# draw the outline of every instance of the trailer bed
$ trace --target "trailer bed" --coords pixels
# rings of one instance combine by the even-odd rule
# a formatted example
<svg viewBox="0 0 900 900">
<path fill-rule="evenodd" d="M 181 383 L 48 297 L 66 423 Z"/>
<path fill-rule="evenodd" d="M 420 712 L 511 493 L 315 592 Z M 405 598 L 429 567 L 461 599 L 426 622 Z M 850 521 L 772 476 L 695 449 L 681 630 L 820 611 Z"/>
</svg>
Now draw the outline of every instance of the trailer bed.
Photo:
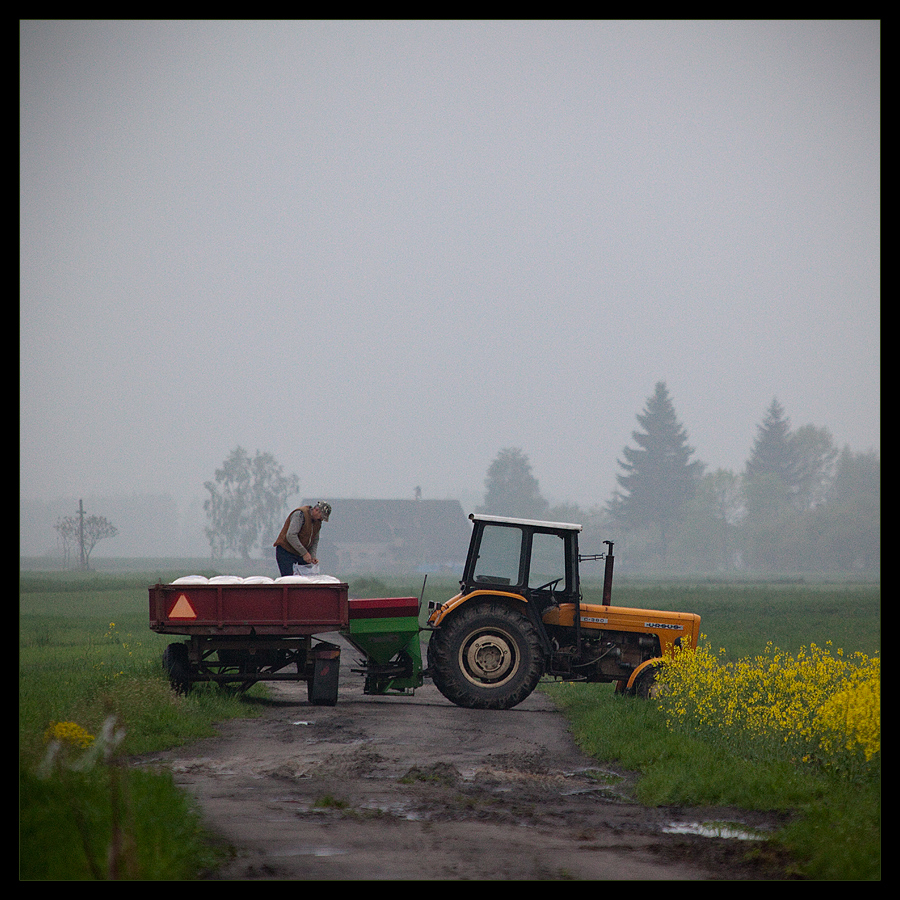
<svg viewBox="0 0 900 900">
<path fill-rule="evenodd" d="M 212 636 L 254 635 L 259 636 L 300 636 L 339 631 L 349 625 L 348 584 L 330 582 L 326 583 L 277 583 L 255 584 L 236 583 L 178 584 L 157 584 L 149 589 L 150 628 L 157 633 Z"/>
</svg>

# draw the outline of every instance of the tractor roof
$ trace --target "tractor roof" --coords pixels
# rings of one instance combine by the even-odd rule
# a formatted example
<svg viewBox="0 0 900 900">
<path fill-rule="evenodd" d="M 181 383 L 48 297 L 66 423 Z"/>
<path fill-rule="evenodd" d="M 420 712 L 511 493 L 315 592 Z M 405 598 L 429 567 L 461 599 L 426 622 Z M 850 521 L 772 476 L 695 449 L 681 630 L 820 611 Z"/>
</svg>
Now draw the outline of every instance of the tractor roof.
<svg viewBox="0 0 900 900">
<path fill-rule="evenodd" d="M 498 516 L 478 514 L 473 513 L 469 515 L 469 519 L 473 521 L 482 521 L 495 524 L 508 525 L 521 525 L 559 530 L 582 531 L 582 525 L 570 523 L 553 522 L 520 518 Z"/>
</svg>

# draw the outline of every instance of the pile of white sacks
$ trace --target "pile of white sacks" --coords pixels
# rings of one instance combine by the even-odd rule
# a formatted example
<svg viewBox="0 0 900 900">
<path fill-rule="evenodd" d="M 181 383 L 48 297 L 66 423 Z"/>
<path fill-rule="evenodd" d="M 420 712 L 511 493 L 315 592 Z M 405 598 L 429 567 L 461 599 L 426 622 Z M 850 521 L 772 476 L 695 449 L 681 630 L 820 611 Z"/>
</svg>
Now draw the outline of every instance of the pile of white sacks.
<svg viewBox="0 0 900 900">
<path fill-rule="evenodd" d="M 244 577 L 227 575 L 220 575 L 207 578 L 201 575 L 190 575 L 181 577 L 172 582 L 172 584 L 190 585 L 256 585 L 279 584 L 308 584 L 341 583 L 340 579 L 333 576 L 318 574 L 297 574 L 273 578 L 261 575 Z"/>
</svg>

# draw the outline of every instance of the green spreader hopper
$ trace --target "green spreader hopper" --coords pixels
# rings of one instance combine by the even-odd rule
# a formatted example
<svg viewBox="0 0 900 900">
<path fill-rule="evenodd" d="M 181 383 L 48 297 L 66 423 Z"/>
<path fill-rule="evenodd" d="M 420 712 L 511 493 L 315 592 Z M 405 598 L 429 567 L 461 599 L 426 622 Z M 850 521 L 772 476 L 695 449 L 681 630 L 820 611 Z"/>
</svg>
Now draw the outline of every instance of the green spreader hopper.
<svg viewBox="0 0 900 900">
<path fill-rule="evenodd" d="M 401 598 L 349 599 L 349 626 L 341 630 L 342 636 L 364 655 L 359 668 L 354 670 L 365 675 L 365 694 L 411 693 L 423 684 L 421 645 L 419 635 L 419 600 L 414 597 Z"/>
</svg>

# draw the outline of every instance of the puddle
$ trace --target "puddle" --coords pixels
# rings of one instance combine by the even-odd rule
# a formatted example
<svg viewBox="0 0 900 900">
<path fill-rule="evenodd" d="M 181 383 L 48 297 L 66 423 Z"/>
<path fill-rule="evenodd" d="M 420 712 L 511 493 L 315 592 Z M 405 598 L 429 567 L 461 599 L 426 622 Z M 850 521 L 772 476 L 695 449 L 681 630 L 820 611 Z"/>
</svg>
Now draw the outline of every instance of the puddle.
<svg viewBox="0 0 900 900">
<path fill-rule="evenodd" d="M 737 823 L 717 822 L 687 822 L 685 823 L 671 823 L 663 827 L 663 832 L 669 834 L 682 834 L 695 835 L 703 837 L 724 838 L 743 840 L 764 840 L 768 837 L 765 833 Z"/>
<path fill-rule="evenodd" d="M 302 847 L 295 849 L 287 849 L 282 851 L 276 850 L 272 850 L 268 851 L 269 855 L 281 857 L 306 856 L 325 857 L 343 855 L 349 852 L 341 849 L 326 847 Z"/>
<path fill-rule="evenodd" d="M 620 803 L 629 801 L 627 793 L 620 786 L 624 780 L 619 774 L 596 768 L 586 768 L 564 773 L 564 779 L 577 779 L 581 782 L 585 782 L 562 792 L 562 796 L 585 795 L 591 795 L 608 802 Z"/>
<path fill-rule="evenodd" d="M 420 821 L 428 819 L 428 815 L 411 808 L 408 804 L 398 803 L 393 804 L 365 804 L 362 809 L 403 819 L 409 821 Z"/>
</svg>

